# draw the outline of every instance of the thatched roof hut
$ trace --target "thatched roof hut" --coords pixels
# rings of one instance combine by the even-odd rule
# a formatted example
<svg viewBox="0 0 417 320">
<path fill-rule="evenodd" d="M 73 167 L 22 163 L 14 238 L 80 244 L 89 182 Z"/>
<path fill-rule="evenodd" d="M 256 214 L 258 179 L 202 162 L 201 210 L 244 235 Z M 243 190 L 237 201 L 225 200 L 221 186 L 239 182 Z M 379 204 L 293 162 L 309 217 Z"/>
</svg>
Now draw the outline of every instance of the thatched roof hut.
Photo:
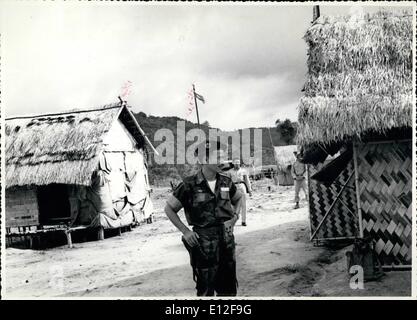
<svg viewBox="0 0 417 320">
<path fill-rule="evenodd" d="M 6 187 L 30 185 L 45 185 L 53 183 L 84 185 L 90 185 L 92 172 L 97 168 L 98 158 L 103 147 L 103 137 L 110 129 L 119 116 L 123 121 L 131 134 L 142 145 L 146 142 L 153 149 L 153 147 L 142 131 L 128 107 L 117 104 L 111 104 L 98 109 L 76 110 L 61 113 L 33 116 L 9 118 L 5 122 L 6 140 L 5 152 L 6 164 Z"/>
<path fill-rule="evenodd" d="M 308 69 L 307 80 L 304 86 L 304 94 L 299 105 L 299 128 L 297 138 L 297 143 L 304 146 L 311 144 L 320 144 L 324 146 L 353 137 L 360 139 L 368 133 L 385 133 L 393 128 L 412 127 L 413 90 L 412 71 L 413 29 L 412 14 L 408 12 L 379 12 L 355 17 L 321 17 L 315 21 L 306 33 L 304 38 L 308 45 Z"/>
<path fill-rule="evenodd" d="M 293 164 L 293 163 L 296 159 L 293 153 L 298 151 L 298 146 L 296 145 L 287 145 L 285 146 L 275 146 L 274 149 L 275 157 L 277 164 L 280 168 L 284 169 L 288 166 Z"/>
<path fill-rule="evenodd" d="M 414 106 L 413 87 L 413 17 L 411 12 L 379 12 L 374 14 L 344 17 L 321 17 L 314 21 L 304 37 L 308 45 L 308 74 L 299 108 L 297 143 L 302 146 L 304 162 L 315 165 L 309 165 L 309 199 L 311 240 L 328 240 L 369 237 L 373 239 L 376 253 L 381 263 L 388 267 L 400 265 L 409 267 L 411 263 L 412 189 L 412 110 Z M 323 175 L 335 177 L 330 185 L 324 185 L 313 179 L 313 174 Z M 329 164 L 324 160 L 340 150 L 342 155 Z"/>
<path fill-rule="evenodd" d="M 19 241 L 22 230 L 25 236 L 36 237 L 44 231 L 64 231 L 68 237 L 68 243 L 71 247 L 71 232 L 80 228 L 99 228 L 99 239 L 104 237 L 104 229 L 115 229 L 130 226 L 150 218 L 153 212 L 146 159 L 147 146 L 156 152 L 128 107 L 123 104 L 111 104 L 98 109 L 87 109 L 44 115 L 10 118 L 6 119 L 6 145 L 5 149 L 6 167 L 6 228 L 9 240 L 13 243 L 12 238 Z"/>
<path fill-rule="evenodd" d="M 292 165 L 296 159 L 294 152 L 298 151 L 298 145 L 286 145 L 284 146 L 274 146 L 274 152 L 275 158 L 278 168 L 278 181 L 279 185 L 283 186 L 287 186 L 294 185 L 293 177 L 291 170 Z"/>
</svg>

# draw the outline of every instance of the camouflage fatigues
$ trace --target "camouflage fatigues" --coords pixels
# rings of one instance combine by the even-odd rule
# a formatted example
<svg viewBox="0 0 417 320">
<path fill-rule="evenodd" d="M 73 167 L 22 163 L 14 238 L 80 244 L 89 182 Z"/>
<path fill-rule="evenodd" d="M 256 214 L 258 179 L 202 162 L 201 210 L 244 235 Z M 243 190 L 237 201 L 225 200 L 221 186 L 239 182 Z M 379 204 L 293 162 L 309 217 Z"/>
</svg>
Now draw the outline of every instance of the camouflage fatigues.
<svg viewBox="0 0 417 320">
<path fill-rule="evenodd" d="M 175 212 L 184 208 L 186 218 L 189 225 L 193 226 L 193 231 L 199 235 L 199 246 L 191 247 L 183 240 L 184 244 L 189 252 L 198 296 L 213 296 L 215 292 L 219 295 L 235 296 L 237 288 L 236 273 L 235 246 L 233 233 L 226 233 L 223 222 L 232 219 L 235 215 L 232 205 L 240 199 L 241 195 L 228 175 L 218 173 L 216 177 L 216 186 L 213 194 L 201 171 L 199 173 L 185 179 L 174 191 L 172 196 L 168 199 L 168 203 Z"/>
</svg>

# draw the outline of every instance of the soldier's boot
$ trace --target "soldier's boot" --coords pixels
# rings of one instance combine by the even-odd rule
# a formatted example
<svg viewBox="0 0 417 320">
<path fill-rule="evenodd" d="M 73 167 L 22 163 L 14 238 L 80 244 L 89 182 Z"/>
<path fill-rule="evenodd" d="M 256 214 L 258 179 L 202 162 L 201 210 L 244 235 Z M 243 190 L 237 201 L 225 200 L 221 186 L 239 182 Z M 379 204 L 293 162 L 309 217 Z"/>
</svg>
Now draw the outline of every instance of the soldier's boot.
<svg viewBox="0 0 417 320">
<path fill-rule="evenodd" d="M 296 204 L 294 208 L 294 209 L 298 209 L 300 206 L 299 207 L 299 202 L 296 202 Z"/>
</svg>

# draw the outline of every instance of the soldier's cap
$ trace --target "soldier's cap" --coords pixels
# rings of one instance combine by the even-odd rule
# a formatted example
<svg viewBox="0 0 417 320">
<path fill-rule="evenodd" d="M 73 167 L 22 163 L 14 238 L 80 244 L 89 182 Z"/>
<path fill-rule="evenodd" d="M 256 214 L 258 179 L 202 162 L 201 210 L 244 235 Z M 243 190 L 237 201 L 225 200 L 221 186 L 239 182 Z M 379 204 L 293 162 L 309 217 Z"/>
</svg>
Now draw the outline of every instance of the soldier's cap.
<svg viewBox="0 0 417 320">
<path fill-rule="evenodd" d="M 213 140 L 207 139 L 198 145 L 197 146 L 194 152 L 195 156 L 197 156 L 202 153 L 201 152 L 205 151 L 205 155 L 207 156 L 209 154 L 214 151 L 223 150 L 223 151 L 226 150 L 226 146 L 219 141 L 217 140 Z"/>
</svg>

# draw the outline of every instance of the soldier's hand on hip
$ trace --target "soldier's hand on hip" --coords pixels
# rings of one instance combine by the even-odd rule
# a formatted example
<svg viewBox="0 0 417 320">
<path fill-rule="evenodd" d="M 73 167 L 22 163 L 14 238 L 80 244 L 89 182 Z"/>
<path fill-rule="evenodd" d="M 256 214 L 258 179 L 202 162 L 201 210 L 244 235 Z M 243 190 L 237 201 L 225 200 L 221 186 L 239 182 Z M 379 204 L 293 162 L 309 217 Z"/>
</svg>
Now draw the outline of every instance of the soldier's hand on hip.
<svg viewBox="0 0 417 320">
<path fill-rule="evenodd" d="M 190 230 L 187 230 L 183 235 L 184 240 L 192 247 L 200 245 L 199 244 L 198 240 L 199 238 L 199 237 L 197 233 Z"/>
</svg>

